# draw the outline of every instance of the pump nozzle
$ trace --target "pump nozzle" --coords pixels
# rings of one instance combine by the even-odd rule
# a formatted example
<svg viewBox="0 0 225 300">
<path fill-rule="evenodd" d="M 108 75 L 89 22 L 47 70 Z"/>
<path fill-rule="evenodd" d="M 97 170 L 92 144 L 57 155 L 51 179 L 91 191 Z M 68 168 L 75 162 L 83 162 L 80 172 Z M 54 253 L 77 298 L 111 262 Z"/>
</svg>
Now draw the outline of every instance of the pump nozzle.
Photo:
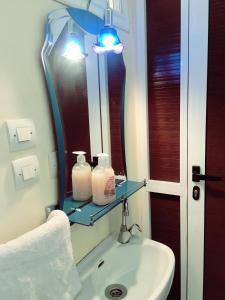
<svg viewBox="0 0 225 300">
<path fill-rule="evenodd" d="M 98 156 L 96 157 L 109 157 L 109 154 L 105 153 L 100 153 L 96 155 Z"/>
<path fill-rule="evenodd" d="M 98 161 L 98 165 L 104 167 L 108 167 L 109 165 L 109 155 L 105 153 L 99 153 L 98 155 L 97 153 Z"/>
<path fill-rule="evenodd" d="M 77 155 L 77 163 L 82 164 L 86 162 L 86 160 L 85 156 L 86 152 L 82 151 L 75 151 L 71 153 Z"/>
</svg>

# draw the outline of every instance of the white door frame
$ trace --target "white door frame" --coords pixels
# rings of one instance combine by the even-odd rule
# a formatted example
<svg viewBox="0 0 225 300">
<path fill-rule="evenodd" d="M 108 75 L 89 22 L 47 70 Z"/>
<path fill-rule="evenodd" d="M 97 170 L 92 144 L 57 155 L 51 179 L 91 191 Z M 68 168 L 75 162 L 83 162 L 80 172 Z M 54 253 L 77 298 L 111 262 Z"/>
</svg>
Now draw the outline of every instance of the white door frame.
<svg viewBox="0 0 225 300">
<path fill-rule="evenodd" d="M 95 156 L 102 151 L 101 117 L 100 99 L 101 95 L 100 94 L 100 89 L 95 87 L 99 87 L 100 82 L 100 78 L 104 73 L 104 66 L 98 66 L 98 59 L 92 48 L 93 44 L 95 41 L 95 35 L 84 35 L 85 53 L 89 54 L 85 57 L 86 65 L 87 87 L 88 101 L 88 105 L 89 127 L 90 143 L 91 157 Z M 109 139 L 109 135 L 104 138 Z M 105 91 L 106 86 L 103 86 Z"/>
<path fill-rule="evenodd" d="M 187 124 L 188 102 L 188 72 L 189 44 L 188 40 L 189 24 L 189 0 L 181 0 L 181 69 L 180 102 L 180 183 L 159 181 L 155 180 L 148 180 L 147 183 L 146 191 L 166 194 L 180 196 L 180 234 L 181 238 L 180 242 L 181 252 L 181 300 L 187 300 Z M 137 78 L 137 86 L 139 87 L 137 93 L 137 105 L 136 110 L 141 117 L 139 121 L 142 129 L 139 135 L 139 150 L 140 156 L 146 158 L 140 161 L 140 170 L 145 170 L 144 171 L 146 178 L 150 178 L 149 173 L 148 132 L 148 111 L 147 104 L 148 100 L 147 93 L 148 88 L 147 79 L 147 64 L 146 21 L 146 2 L 143 0 L 139 1 L 135 1 L 136 9 L 136 18 L 138 21 L 135 25 L 136 30 L 135 35 L 136 43 L 143 46 L 136 49 L 137 70 L 136 68 Z M 146 236 L 151 236 L 150 215 L 149 193 L 146 193 L 143 208 L 144 227 L 147 232 Z M 143 171 L 139 174 L 143 175 Z"/>
<path fill-rule="evenodd" d="M 208 47 L 208 23 L 209 7 L 208 9 L 209 0 L 190 0 L 189 35 L 189 80 L 188 125 L 188 300 L 203 300 L 203 285 L 204 263 L 204 218 L 205 196 L 205 182 L 192 183 L 192 165 L 200 166 L 203 175 L 205 171 L 206 129 L 207 88 Z M 200 186 L 200 199 L 197 201 L 192 198 L 192 190 L 195 185 Z"/>
</svg>

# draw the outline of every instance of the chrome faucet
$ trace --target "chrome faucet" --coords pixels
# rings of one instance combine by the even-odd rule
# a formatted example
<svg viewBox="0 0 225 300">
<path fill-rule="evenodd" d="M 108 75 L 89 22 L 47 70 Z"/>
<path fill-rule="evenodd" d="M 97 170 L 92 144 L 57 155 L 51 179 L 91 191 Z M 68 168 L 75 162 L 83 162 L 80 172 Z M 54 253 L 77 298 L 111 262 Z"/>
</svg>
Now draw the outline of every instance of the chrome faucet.
<svg viewBox="0 0 225 300">
<path fill-rule="evenodd" d="M 142 232 L 141 228 L 138 224 L 134 224 L 128 229 L 126 222 L 127 215 L 128 217 L 129 215 L 128 203 L 127 199 L 124 199 L 123 201 L 122 218 L 122 224 L 120 230 L 120 232 L 118 238 L 118 242 L 122 243 L 123 244 L 128 243 L 133 235 L 134 235 L 133 230 L 135 228 L 137 228 L 139 232 Z"/>
</svg>

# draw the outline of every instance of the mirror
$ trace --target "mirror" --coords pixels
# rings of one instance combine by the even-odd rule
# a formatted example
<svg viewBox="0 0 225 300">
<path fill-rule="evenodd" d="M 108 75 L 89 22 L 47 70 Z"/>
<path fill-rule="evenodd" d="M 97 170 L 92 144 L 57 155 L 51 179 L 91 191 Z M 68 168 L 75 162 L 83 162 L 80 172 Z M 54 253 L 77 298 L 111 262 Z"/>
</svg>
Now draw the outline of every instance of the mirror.
<svg viewBox="0 0 225 300">
<path fill-rule="evenodd" d="M 93 51 L 92 46 L 96 41 L 96 36 L 105 23 L 102 20 L 88 11 L 72 8 L 55 10 L 49 14 L 45 29 L 45 42 L 42 51 L 42 60 L 49 93 L 57 146 L 59 169 L 60 195 L 60 208 L 62 208 L 64 199 L 71 196 L 72 192 L 71 171 L 75 161 L 75 157 L 71 152 L 81 150 L 87 153 L 86 158 L 89 163 L 92 163 L 95 156 L 101 152 L 109 153 L 111 157 L 111 162 L 116 175 L 126 175 L 125 151 L 124 146 L 124 111 L 125 67 L 122 54 L 116 54 L 112 53 L 98 55 Z M 71 47 L 71 41 L 74 41 Z"/>
</svg>

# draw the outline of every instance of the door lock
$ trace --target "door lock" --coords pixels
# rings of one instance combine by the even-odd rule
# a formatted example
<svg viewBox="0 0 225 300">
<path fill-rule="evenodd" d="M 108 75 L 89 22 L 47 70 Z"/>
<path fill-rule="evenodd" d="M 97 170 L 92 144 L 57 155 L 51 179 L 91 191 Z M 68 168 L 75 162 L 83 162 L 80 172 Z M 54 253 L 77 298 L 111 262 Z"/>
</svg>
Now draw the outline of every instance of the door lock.
<svg viewBox="0 0 225 300">
<path fill-rule="evenodd" d="M 200 188 L 198 186 L 194 186 L 193 189 L 193 194 L 192 195 L 194 200 L 199 200 L 200 196 Z"/>
</svg>

